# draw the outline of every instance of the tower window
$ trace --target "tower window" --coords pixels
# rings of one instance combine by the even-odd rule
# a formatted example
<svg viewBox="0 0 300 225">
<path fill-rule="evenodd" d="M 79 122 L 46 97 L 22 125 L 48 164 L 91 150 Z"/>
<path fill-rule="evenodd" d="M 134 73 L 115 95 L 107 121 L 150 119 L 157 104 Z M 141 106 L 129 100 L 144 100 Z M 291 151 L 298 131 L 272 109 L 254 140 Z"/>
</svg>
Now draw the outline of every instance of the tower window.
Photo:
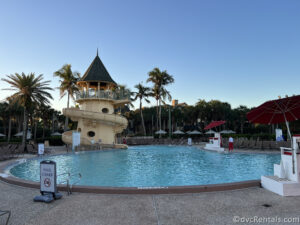
<svg viewBox="0 0 300 225">
<path fill-rule="evenodd" d="M 94 131 L 90 131 L 87 133 L 89 137 L 94 137 L 95 136 L 95 132 Z"/>
<path fill-rule="evenodd" d="M 109 112 L 108 108 L 102 108 L 102 112 L 104 113 L 108 113 Z"/>
</svg>

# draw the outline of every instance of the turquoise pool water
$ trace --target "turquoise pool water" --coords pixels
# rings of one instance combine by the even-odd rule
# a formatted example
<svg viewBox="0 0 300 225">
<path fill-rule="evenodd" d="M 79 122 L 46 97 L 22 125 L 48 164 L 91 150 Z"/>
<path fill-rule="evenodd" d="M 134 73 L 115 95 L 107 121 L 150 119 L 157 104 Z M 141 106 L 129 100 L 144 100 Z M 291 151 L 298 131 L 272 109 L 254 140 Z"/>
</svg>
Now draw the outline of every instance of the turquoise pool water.
<svg viewBox="0 0 300 225">
<path fill-rule="evenodd" d="M 19 164 L 10 169 L 10 173 L 17 177 L 28 180 L 39 181 L 39 162 L 46 159 L 55 160 L 57 164 L 57 174 L 61 174 L 67 172 L 83 174 L 79 185 L 98 186 L 135 187 L 183 186 L 184 185 L 198 185 L 224 183 L 248 180 L 259 179 L 261 175 L 269 175 L 273 174 L 273 163 L 280 163 L 280 154 L 255 154 L 233 153 L 227 154 L 204 151 L 194 147 L 174 146 L 138 146 L 136 147 L 131 147 L 127 150 L 119 150 L 95 152 L 85 152 L 85 153 L 50 156 L 28 160 L 24 163 Z M 66 177 L 58 176 L 58 183 L 63 181 Z"/>
</svg>

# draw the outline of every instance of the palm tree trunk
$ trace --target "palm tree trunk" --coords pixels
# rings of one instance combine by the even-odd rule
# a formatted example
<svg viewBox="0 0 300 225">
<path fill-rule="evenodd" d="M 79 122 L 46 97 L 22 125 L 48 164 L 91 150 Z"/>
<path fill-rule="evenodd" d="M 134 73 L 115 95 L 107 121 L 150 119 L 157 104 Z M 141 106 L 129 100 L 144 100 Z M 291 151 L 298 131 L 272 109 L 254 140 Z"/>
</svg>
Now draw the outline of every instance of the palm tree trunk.
<svg viewBox="0 0 300 225">
<path fill-rule="evenodd" d="M 142 124 L 144 135 L 145 137 L 146 135 L 146 131 L 144 121 L 142 110 L 142 101 L 140 98 L 140 108 L 141 118 Z"/>
<path fill-rule="evenodd" d="M 242 120 L 241 123 L 241 134 L 245 133 L 244 132 L 243 130 L 245 129 L 243 129 L 244 125 Z"/>
<path fill-rule="evenodd" d="M 156 129 L 158 132 L 158 125 L 159 123 L 158 124 L 159 118 L 158 114 L 159 115 L 158 105 L 158 101 L 157 99 L 156 113 Z"/>
<path fill-rule="evenodd" d="M 54 112 L 52 115 L 52 125 L 51 123 L 52 128 L 51 129 L 53 134 L 54 132 Z"/>
<path fill-rule="evenodd" d="M 10 142 L 11 136 L 11 116 L 9 116 L 9 126 L 8 133 L 8 137 L 7 141 Z"/>
<path fill-rule="evenodd" d="M 6 117 L 4 120 L 4 117 L 2 123 L 3 121 L 3 125 L 4 135 L 8 134 L 6 133 L 7 129 L 6 122 Z"/>
<path fill-rule="evenodd" d="M 17 133 L 21 132 L 21 130 L 22 120 L 20 116 L 17 117 L 18 128 Z"/>
<path fill-rule="evenodd" d="M 159 128 L 161 131 L 162 126 L 161 128 L 161 99 L 159 99 Z"/>
<path fill-rule="evenodd" d="M 43 136 L 42 136 L 44 140 L 45 138 L 45 125 L 46 127 L 45 122 L 45 118 L 43 118 Z"/>
<path fill-rule="evenodd" d="M 68 126 L 68 122 L 69 118 L 66 116 L 65 120 L 65 124 L 64 131 L 67 131 Z M 69 108 L 69 100 L 70 96 L 68 92 L 67 108 Z"/>
<path fill-rule="evenodd" d="M 34 120 L 34 141 L 36 144 L 36 140 L 37 128 L 37 122 L 38 121 Z"/>
<path fill-rule="evenodd" d="M 162 130 L 161 123 L 161 99 L 159 99 L 159 130 Z M 160 139 L 162 135 L 160 133 L 159 135 Z"/>
<path fill-rule="evenodd" d="M 32 138 L 32 133 L 34 129 L 34 120 L 33 113 L 32 113 L 30 118 L 31 128 L 31 136 Z"/>
<path fill-rule="evenodd" d="M 22 144 L 23 151 L 26 152 L 27 152 L 27 148 L 26 144 L 27 134 L 28 118 L 27 111 L 26 107 L 24 105 L 24 114 L 23 129 Z"/>
</svg>

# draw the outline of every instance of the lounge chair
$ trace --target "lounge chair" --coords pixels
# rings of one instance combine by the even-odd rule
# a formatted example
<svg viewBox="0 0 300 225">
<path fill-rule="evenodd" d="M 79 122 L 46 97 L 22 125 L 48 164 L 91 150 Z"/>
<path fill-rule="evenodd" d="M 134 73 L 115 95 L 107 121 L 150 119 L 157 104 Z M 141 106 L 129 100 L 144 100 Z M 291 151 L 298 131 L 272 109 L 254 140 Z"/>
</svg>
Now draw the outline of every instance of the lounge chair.
<svg viewBox="0 0 300 225">
<path fill-rule="evenodd" d="M 274 141 L 271 141 L 270 144 L 270 149 L 273 150 L 279 150 L 280 149 L 278 145 L 278 142 Z"/>
<path fill-rule="evenodd" d="M 224 148 L 228 148 L 228 138 L 222 138 L 222 145 Z"/>
<path fill-rule="evenodd" d="M 248 139 L 244 139 L 242 143 L 239 148 L 247 148 L 249 144 L 249 143 Z"/>
<path fill-rule="evenodd" d="M 250 139 L 249 142 L 248 148 L 251 149 L 253 149 L 255 147 L 256 141 L 252 139 Z"/>
<path fill-rule="evenodd" d="M 0 161 L 2 161 L 7 160 L 12 158 L 12 154 L 11 156 L 10 151 L 8 147 L 9 146 L 4 146 L 6 147 L 2 147 L 0 150 Z"/>
<path fill-rule="evenodd" d="M 35 154 L 37 154 L 37 149 L 34 149 L 34 146 L 32 144 L 28 144 L 27 147 L 27 149 L 28 153 Z"/>
<path fill-rule="evenodd" d="M 241 138 L 237 138 L 235 142 L 234 143 L 234 148 L 240 148 L 240 147 L 242 144 L 242 139 Z"/>
<path fill-rule="evenodd" d="M 262 141 L 258 140 L 257 140 L 255 145 L 254 148 L 254 149 L 258 149 L 261 150 L 262 148 Z"/>
</svg>

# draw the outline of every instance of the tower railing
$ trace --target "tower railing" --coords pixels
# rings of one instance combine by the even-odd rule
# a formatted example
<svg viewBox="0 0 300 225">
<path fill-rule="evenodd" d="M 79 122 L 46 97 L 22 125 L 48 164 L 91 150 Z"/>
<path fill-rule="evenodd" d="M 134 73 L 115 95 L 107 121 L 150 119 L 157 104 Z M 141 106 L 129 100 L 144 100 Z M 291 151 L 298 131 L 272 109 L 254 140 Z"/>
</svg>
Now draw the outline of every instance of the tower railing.
<svg viewBox="0 0 300 225">
<path fill-rule="evenodd" d="M 101 99 L 122 100 L 130 100 L 130 91 L 123 91 L 101 90 L 96 91 L 92 90 L 88 90 L 90 91 L 81 91 L 76 94 L 76 99 L 88 99 L 92 98 Z"/>
</svg>

